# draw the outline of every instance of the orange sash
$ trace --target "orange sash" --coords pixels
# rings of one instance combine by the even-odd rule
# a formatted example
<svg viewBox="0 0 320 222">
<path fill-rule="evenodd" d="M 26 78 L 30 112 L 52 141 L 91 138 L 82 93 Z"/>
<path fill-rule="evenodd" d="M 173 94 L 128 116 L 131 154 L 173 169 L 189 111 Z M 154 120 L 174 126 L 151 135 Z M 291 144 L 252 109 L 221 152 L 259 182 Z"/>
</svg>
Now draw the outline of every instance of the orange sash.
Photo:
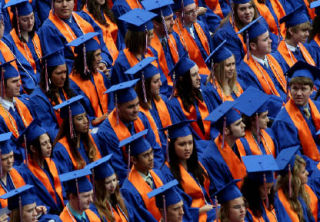
<svg viewBox="0 0 320 222">
<path fill-rule="evenodd" d="M 316 34 L 314 38 L 314 40 L 317 44 L 320 48 L 320 35 L 318 34 Z"/>
<path fill-rule="evenodd" d="M 241 34 L 237 34 L 237 35 L 241 42 L 243 47 L 244 53 L 245 55 L 247 52 L 247 47 L 244 41 L 243 35 Z M 233 27 L 236 34 L 239 30 L 236 26 L 237 25 L 233 25 L 235 26 Z M 232 24 L 232 20 L 231 15 L 229 20 L 230 24 Z"/>
<path fill-rule="evenodd" d="M 71 213 L 70 210 L 67 209 L 67 205 L 63 210 L 60 215 L 60 219 L 64 222 L 72 222 L 76 221 L 76 220 Z M 101 221 L 99 217 L 92 211 L 90 209 L 86 209 L 88 210 L 85 210 L 85 213 L 90 222 L 99 222 Z"/>
<path fill-rule="evenodd" d="M 58 142 L 62 144 L 65 148 L 68 153 L 69 156 L 75 169 L 76 170 L 80 169 L 77 162 L 73 156 L 69 145 L 66 137 L 62 137 L 64 138 L 61 138 Z M 99 150 L 96 145 L 93 138 L 92 137 L 90 133 L 89 132 L 89 136 L 94 146 L 96 151 L 96 155 L 94 159 L 94 161 L 99 160 L 97 159 L 101 159 L 101 155 Z"/>
<path fill-rule="evenodd" d="M 167 106 L 164 101 L 163 101 L 161 97 L 159 101 L 158 101 L 154 99 L 153 101 L 155 105 L 158 112 L 159 116 L 162 126 L 162 127 L 166 127 L 170 125 L 172 125 L 172 123 L 169 111 L 168 110 Z"/>
<path fill-rule="evenodd" d="M 155 196 L 149 199 L 147 195 L 147 193 L 151 192 L 152 190 L 150 186 L 146 183 L 142 177 L 135 168 L 134 166 L 133 166 L 128 176 L 128 180 L 132 183 L 137 190 L 139 194 L 140 194 L 142 198 L 146 208 L 154 217 L 158 222 L 161 218 L 161 215 L 159 210 L 156 206 Z M 149 170 L 150 173 L 154 182 L 155 187 L 157 188 L 163 185 L 162 181 L 161 180 L 156 173 L 152 170 Z"/>
<path fill-rule="evenodd" d="M 304 184 L 305 188 L 305 189 L 309 196 L 310 200 L 310 206 L 309 206 L 313 216 L 315 219 L 315 221 L 318 221 L 318 199 L 313 190 L 306 184 L 305 185 Z"/>
<path fill-rule="evenodd" d="M 151 127 L 155 135 L 157 143 L 161 145 L 160 137 L 158 132 L 158 128 L 154 119 L 149 110 L 147 110 L 143 109 L 140 105 L 140 111 L 144 113 L 149 121 Z"/>
<path fill-rule="evenodd" d="M 19 133 L 18 129 L 17 124 L 14 118 L 10 113 L 10 112 L 5 109 L 1 104 L 0 106 L 0 114 L 4 120 L 6 124 L 6 125 L 15 138 L 18 138 L 20 134 Z M 33 120 L 33 118 L 29 110 L 26 105 L 22 102 L 16 97 L 15 96 L 16 105 L 16 109 L 20 116 L 25 127 L 27 128 L 29 125 Z"/>
<path fill-rule="evenodd" d="M 276 215 L 276 213 L 274 209 L 271 211 L 269 211 L 266 207 L 264 203 L 263 202 L 264 209 L 269 222 L 278 222 Z M 252 217 L 252 222 L 265 222 L 264 218 L 262 216 L 258 218 L 257 217 L 253 215 L 252 211 L 248 208 L 247 210 L 249 211 Z"/>
<path fill-rule="evenodd" d="M 56 204 L 57 202 L 55 191 L 57 192 L 57 194 L 62 202 L 61 202 L 64 207 L 63 199 L 61 182 L 60 181 L 58 172 L 55 164 L 53 160 L 49 158 L 45 158 L 46 163 L 54 181 L 54 187 L 52 187 L 51 183 L 47 175 L 36 162 L 32 159 L 31 160 L 30 155 L 28 158 L 29 162 L 28 167 L 30 171 L 34 174 L 36 178 L 38 178 L 45 187 L 54 200 Z"/>
<path fill-rule="evenodd" d="M 115 210 L 112 206 L 113 215 L 115 219 L 115 222 L 126 222 L 126 221 L 128 222 L 126 218 L 123 214 L 121 210 L 120 210 L 118 206 L 117 205 L 117 210 Z"/>
<path fill-rule="evenodd" d="M 0 41 L 0 49 L 5 61 L 6 62 L 7 62 L 11 61 L 15 59 L 15 57 L 9 47 L 1 40 Z M 16 62 L 16 61 L 15 61 L 10 64 L 16 68 L 17 71 L 18 69 Z"/>
<path fill-rule="evenodd" d="M 290 68 L 291 67 L 297 62 L 297 60 L 291 51 L 288 49 L 286 44 L 284 40 L 279 42 L 278 49 L 277 49 L 284 59 Z M 301 52 L 306 62 L 310 64 L 310 65 L 317 66 L 314 64 L 316 64 L 312 57 L 308 51 L 303 44 L 299 43 L 298 45 Z"/>
<path fill-rule="evenodd" d="M 209 114 L 208 108 L 207 107 L 204 101 L 199 101 L 201 100 L 197 99 L 198 103 L 198 108 L 200 113 L 204 128 L 205 133 L 203 134 L 197 122 L 195 121 L 191 123 L 190 124 L 202 140 L 209 140 L 210 138 L 210 131 L 211 123 L 210 121 L 206 121 L 204 120 Z M 189 112 L 184 109 L 182 101 L 180 97 L 176 97 L 176 98 L 178 101 L 183 112 L 187 119 L 192 120 L 197 120 L 197 116 L 195 107 L 194 105 L 190 106 L 190 108 Z"/>
<path fill-rule="evenodd" d="M 174 27 L 175 32 L 179 34 L 181 41 L 189 55 L 191 60 L 192 60 L 198 65 L 200 74 L 204 74 L 209 75 L 210 71 L 207 66 L 201 54 L 201 52 L 197 44 L 191 35 L 187 30 L 187 29 L 183 27 L 181 22 L 179 18 L 175 19 L 177 21 Z M 194 29 L 198 36 L 203 47 L 208 55 L 210 54 L 209 44 L 205 34 L 199 24 L 195 23 L 193 23 L 194 25 Z"/>
<path fill-rule="evenodd" d="M 140 62 L 133 53 L 130 52 L 128 48 L 125 48 L 123 51 L 126 57 L 128 62 L 131 67 L 135 66 L 136 64 Z M 154 56 L 151 50 L 148 49 L 147 54 L 146 52 L 145 57 L 152 57 Z M 158 68 L 158 65 L 156 61 L 153 61 L 151 64 Z"/>
<path fill-rule="evenodd" d="M 311 0 L 310 1 L 306 0 L 304 0 L 304 2 L 306 6 L 306 8 L 311 19 L 312 20 L 316 17 L 315 8 L 312 9 L 310 8 L 310 4 Z"/>
<path fill-rule="evenodd" d="M 216 89 L 222 101 L 222 102 L 227 101 L 234 101 L 234 100 L 231 94 L 228 96 L 226 96 L 223 92 L 222 88 L 216 79 L 215 80 Z M 235 93 L 238 98 L 243 92 L 243 89 L 242 88 L 238 82 L 235 83 L 238 90 L 238 92 L 237 93 L 233 91 L 233 93 Z"/>
<path fill-rule="evenodd" d="M 140 3 L 139 0 L 126 0 L 127 3 L 131 9 L 139 8 L 143 8 Z"/>
<path fill-rule="evenodd" d="M 61 125 L 63 121 L 61 117 L 60 116 L 60 109 L 58 110 L 54 110 L 57 120 L 59 126 L 61 126 Z M 67 99 L 65 100 L 69 99 L 66 94 L 64 90 L 62 89 L 61 89 L 65 99 Z M 59 102 L 58 104 L 62 103 L 63 102 L 59 94 L 58 98 L 58 102 Z M 52 104 L 52 106 L 58 105 L 54 103 L 54 102 L 49 99 L 51 104 Z"/>
<path fill-rule="evenodd" d="M 230 171 L 232 175 L 233 179 L 243 179 L 246 175 L 246 168 L 241 159 L 239 159 L 230 146 L 225 142 L 223 148 L 221 148 L 222 142 L 222 135 L 219 135 L 214 141 L 221 155 L 229 168 Z M 242 182 L 241 180 L 239 183 L 236 184 L 239 186 L 241 186 Z M 241 143 L 240 147 L 242 145 Z"/>
<path fill-rule="evenodd" d="M 281 202 L 292 222 L 293 221 L 299 221 L 299 218 L 297 214 L 293 209 L 292 211 L 290 204 L 285 195 L 282 189 L 279 189 L 278 191 L 278 195 L 279 199 Z"/>
<path fill-rule="evenodd" d="M 220 0 L 205 0 L 206 5 L 217 15 L 222 19 L 224 18 L 221 8 L 219 1 Z"/>
<path fill-rule="evenodd" d="M 91 80 L 82 80 L 79 74 L 72 73 L 69 76 L 77 85 L 84 93 L 88 98 L 95 113 L 96 118 L 97 117 L 101 117 L 104 113 L 108 113 L 108 95 L 104 93 L 107 90 L 105 86 L 103 77 L 101 73 L 97 72 L 92 74 L 95 85 L 93 84 Z M 102 111 L 99 104 L 101 104 L 103 110 Z"/>
<path fill-rule="evenodd" d="M 10 176 L 11 179 L 15 188 L 18 188 L 24 186 L 26 184 L 23 178 L 22 177 L 15 168 L 12 168 L 8 174 L 7 176 Z M 0 203 L 2 208 L 8 207 L 7 206 L 7 199 L 0 199 Z M 0 187 L 0 196 L 6 193 L 5 189 L 1 186 Z"/>
<path fill-rule="evenodd" d="M 76 34 L 73 31 L 69 26 L 69 25 L 55 15 L 53 13 L 51 9 L 48 19 L 55 25 L 55 26 L 61 33 L 65 38 L 68 43 L 72 41 L 77 38 Z M 94 30 L 90 23 L 89 23 L 79 15 L 77 13 L 73 12 L 72 15 L 75 21 L 81 30 L 84 34 L 91 32 L 94 32 Z M 71 48 L 74 54 L 74 47 L 71 47 Z M 100 43 L 98 39 L 96 38 L 95 38 L 98 42 L 99 43 Z"/>
<path fill-rule="evenodd" d="M 287 112 L 294 124 L 297 129 L 298 133 L 298 135 L 302 148 L 304 154 L 310 158 L 315 161 L 320 161 L 320 154 L 318 150 L 317 146 L 312 136 L 310 129 L 301 112 L 292 99 L 291 99 L 286 103 L 285 108 Z M 314 124 L 317 131 L 320 129 L 320 114 L 317 108 L 310 98 L 308 103 L 309 103 L 311 115 Z"/>
</svg>

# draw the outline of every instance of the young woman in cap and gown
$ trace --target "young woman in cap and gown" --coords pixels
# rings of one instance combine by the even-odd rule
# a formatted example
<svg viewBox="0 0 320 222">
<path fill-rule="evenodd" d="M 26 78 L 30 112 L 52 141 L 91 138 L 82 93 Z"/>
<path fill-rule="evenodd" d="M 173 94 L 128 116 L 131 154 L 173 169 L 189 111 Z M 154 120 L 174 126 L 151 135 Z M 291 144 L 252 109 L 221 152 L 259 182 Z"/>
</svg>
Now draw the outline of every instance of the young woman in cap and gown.
<svg viewBox="0 0 320 222">
<path fill-rule="evenodd" d="M 70 81 L 70 88 L 72 88 L 77 95 L 81 95 L 84 97 L 82 101 L 90 122 L 93 126 L 97 126 L 106 118 L 109 113 L 113 108 L 113 96 L 105 93 L 107 89 L 111 86 L 110 82 L 106 75 L 105 75 L 99 71 L 99 64 L 102 59 L 101 54 L 101 49 L 98 43 L 94 38 L 99 33 L 88 33 L 72 41 L 68 45 L 75 47 L 75 51 L 77 54 L 73 67 L 69 75 Z"/>
<path fill-rule="evenodd" d="M 81 95 L 79 95 L 58 105 L 53 108 L 56 109 L 60 109 L 61 116 L 63 119 L 59 132 L 55 140 L 53 152 L 53 158 L 57 164 L 58 169 L 59 173 L 63 173 L 84 168 L 86 164 L 97 160 L 101 158 L 101 154 L 89 130 L 89 120 L 85 111 L 79 100 L 83 98 Z"/>
<path fill-rule="evenodd" d="M 27 147 L 27 159 L 26 163 L 19 166 L 19 171 L 26 182 L 26 183 L 34 186 L 35 193 L 36 199 L 37 204 L 46 206 L 48 213 L 59 215 L 63 209 L 64 205 L 63 192 L 61 182 L 60 182 L 58 170 L 56 165 L 52 158 L 52 144 L 51 139 L 46 131 L 40 126 L 38 121 L 34 120 L 27 129 L 26 129 L 21 137 L 21 142 L 26 141 Z"/>
<path fill-rule="evenodd" d="M 36 88 L 40 81 L 40 74 L 41 70 L 40 63 L 40 59 L 42 56 L 42 52 L 40 40 L 35 30 L 35 17 L 32 6 L 28 1 L 14 0 L 10 0 L 4 7 L 10 7 L 13 12 L 13 17 L 12 21 L 13 27 L 11 31 L 2 39 L 10 48 L 16 57 L 17 61 L 18 68 L 21 76 L 22 84 L 25 91 L 29 94 Z"/>
<path fill-rule="evenodd" d="M 94 195 L 94 207 L 91 208 L 102 220 L 104 222 L 110 221 L 123 222 L 133 221 L 131 208 L 122 196 L 120 192 L 120 188 L 118 179 L 116 174 L 112 167 L 108 162 L 112 156 L 111 154 L 87 165 L 86 167 L 92 171 L 93 179 L 93 184 L 95 192 Z"/>
<path fill-rule="evenodd" d="M 318 221 L 319 217 L 319 212 L 318 199 L 312 189 L 307 185 L 308 181 L 308 177 L 309 173 L 306 169 L 306 163 L 301 156 L 296 154 L 299 150 L 299 146 L 295 146 L 289 148 L 283 149 L 279 154 L 276 159 L 279 169 L 279 175 L 276 187 L 278 196 L 287 213 L 292 221 L 305 221 L 309 222 Z"/>
<path fill-rule="evenodd" d="M 33 92 L 30 96 L 30 102 L 31 106 L 36 118 L 40 121 L 41 125 L 49 134 L 50 138 L 55 139 L 59 130 L 59 128 L 62 122 L 62 118 L 60 116 L 60 112 L 53 109 L 53 106 L 59 104 L 75 95 L 69 87 L 69 78 L 67 74 L 68 73 L 62 49 L 57 49 L 53 54 L 47 55 L 43 58 L 43 62 L 42 66 L 44 67 L 42 71 L 39 85 Z"/>
<path fill-rule="evenodd" d="M 278 166 L 275 160 L 272 155 L 251 155 L 242 158 L 247 169 L 248 174 L 245 178 L 242 186 L 241 191 L 246 201 L 248 209 L 246 216 L 247 221 L 252 222 L 260 221 L 263 222 L 292 221 L 291 220 L 276 194 L 274 181 L 275 181 L 274 175 L 274 171 L 278 170 Z"/>
<path fill-rule="evenodd" d="M 197 146 L 194 140 L 189 124 L 192 121 L 184 121 L 169 126 L 162 130 L 168 130 L 168 137 L 170 141 L 168 145 L 168 161 L 161 169 L 167 180 L 177 179 L 179 183 L 179 187 L 192 199 L 189 210 L 193 218 L 198 218 L 198 221 L 211 221 L 216 217 L 215 212 L 213 209 L 213 202 L 209 194 L 209 189 L 210 183 L 208 175 L 205 169 L 199 161 L 197 151 Z"/>
</svg>

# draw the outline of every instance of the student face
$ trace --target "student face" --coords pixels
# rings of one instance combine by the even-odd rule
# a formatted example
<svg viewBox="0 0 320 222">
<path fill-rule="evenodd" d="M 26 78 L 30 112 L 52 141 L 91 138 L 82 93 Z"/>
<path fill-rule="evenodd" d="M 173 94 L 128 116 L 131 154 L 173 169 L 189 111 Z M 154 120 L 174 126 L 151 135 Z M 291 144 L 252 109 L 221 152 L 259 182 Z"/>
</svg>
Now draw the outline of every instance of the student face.
<svg viewBox="0 0 320 222">
<path fill-rule="evenodd" d="M 67 69 L 66 64 L 62 64 L 64 65 L 58 65 L 53 71 L 50 79 L 53 85 L 59 88 L 62 88 L 64 86 L 67 76 Z"/>
<path fill-rule="evenodd" d="M 50 138 L 47 133 L 43 134 L 39 137 L 39 139 L 41 150 L 42 156 L 43 158 L 50 157 L 52 152 L 52 145 L 50 139 Z"/>
<path fill-rule="evenodd" d="M 151 78 L 150 84 L 150 88 L 152 96 L 159 96 L 160 94 L 160 88 L 162 85 L 162 83 L 160 79 L 160 73 L 155 75 Z"/>
<path fill-rule="evenodd" d="M 168 32 L 170 35 L 173 31 L 173 27 L 174 23 L 173 14 L 167 16 L 165 16 L 164 19 L 165 24 Z"/>
<path fill-rule="evenodd" d="M 74 0 L 54 0 L 53 6 L 54 8 L 55 15 L 56 15 L 61 19 L 69 19 L 71 17 L 74 6 Z"/>
<path fill-rule="evenodd" d="M 293 39 L 293 43 L 294 41 L 297 45 L 300 42 L 305 43 L 309 36 L 310 32 L 308 28 L 304 29 L 298 29 L 296 32 L 290 31 L 292 37 L 290 38 Z"/>
<path fill-rule="evenodd" d="M 124 122 L 130 122 L 134 121 L 138 118 L 139 108 L 139 101 L 138 97 L 133 100 L 125 103 L 119 104 L 118 103 L 119 114 L 119 118 Z"/>
<path fill-rule="evenodd" d="M 299 172 L 298 177 L 300 178 L 302 186 L 303 184 L 307 184 L 308 180 L 308 177 L 309 173 L 306 169 L 306 166 L 304 165 L 302 165 Z"/>
<path fill-rule="evenodd" d="M 7 84 L 5 91 L 6 97 L 9 98 L 20 96 L 20 89 L 21 85 L 20 76 L 16 77 L 8 78 L 6 81 L 6 86 Z"/>
<path fill-rule="evenodd" d="M 19 18 L 20 29 L 23 31 L 27 32 L 31 32 L 33 30 L 34 24 L 34 14 L 32 11 L 29 15 L 21 16 L 17 17 Z"/>
<path fill-rule="evenodd" d="M 231 135 L 235 138 L 239 138 L 244 136 L 245 134 L 245 125 L 242 121 L 242 118 L 240 118 L 240 119 L 231 124 L 230 127 Z"/>
<path fill-rule="evenodd" d="M 229 202 L 229 207 L 230 205 L 229 212 L 229 221 L 232 222 L 242 222 L 244 219 L 246 212 L 246 208 L 245 203 L 243 197 L 239 197 L 239 198 L 234 199 Z"/>
<path fill-rule="evenodd" d="M 232 56 L 226 59 L 225 62 L 224 68 L 225 72 L 225 79 L 228 80 L 232 80 L 234 78 L 236 66 L 235 65 L 235 58 L 232 54 Z"/>
<path fill-rule="evenodd" d="M 79 133 L 88 133 L 89 131 L 89 121 L 87 117 L 86 113 L 82 113 L 82 114 L 75 115 L 73 118 L 73 122 L 75 131 Z"/>
<path fill-rule="evenodd" d="M 183 217 L 184 213 L 183 206 L 183 202 L 181 201 L 177 203 L 169 206 L 167 208 L 167 221 L 170 222 L 182 222 Z"/>
<path fill-rule="evenodd" d="M 114 174 L 106 178 L 105 179 L 105 188 L 107 192 L 107 193 L 111 194 L 115 194 L 114 193 L 116 189 L 118 184 L 118 180 L 116 176 L 116 174 Z"/>
<path fill-rule="evenodd" d="M 148 30 L 147 35 L 147 44 L 149 47 L 152 39 L 153 39 L 154 35 L 154 29 L 150 29 L 152 30 Z"/>
<path fill-rule="evenodd" d="M 148 172 L 150 170 L 154 167 L 154 158 L 153 149 L 151 148 L 146 151 L 140 154 L 136 157 L 133 158 L 133 163 L 138 170 L 144 173 L 144 172 Z"/>
<path fill-rule="evenodd" d="M 195 3 L 193 3 L 184 7 L 184 22 L 186 25 L 190 25 L 196 22 L 197 20 L 197 7 Z"/>
<path fill-rule="evenodd" d="M 7 154 L 2 154 L 1 156 L 2 166 L 2 170 L 4 174 L 10 172 L 11 168 L 12 169 L 14 161 L 14 156 L 13 151 L 12 151 Z"/>
<path fill-rule="evenodd" d="M 266 129 L 268 126 L 267 125 L 269 121 L 268 115 L 268 111 L 265 112 L 261 113 L 260 113 L 258 117 L 258 120 L 260 129 Z"/>
<path fill-rule="evenodd" d="M 268 31 L 263 34 L 257 37 L 257 44 L 256 42 L 257 51 L 259 54 L 260 55 L 266 55 L 270 53 L 271 53 L 271 47 L 272 39 L 271 41 L 269 33 Z"/>
<path fill-rule="evenodd" d="M 261 199 L 264 200 L 266 199 L 266 195 L 269 195 L 274 184 L 271 182 L 272 183 L 267 183 L 264 185 L 265 184 L 260 185 L 259 190 Z"/>
<path fill-rule="evenodd" d="M 297 106 L 304 106 L 307 104 L 308 100 L 309 99 L 311 94 L 312 94 L 312 90 L 310 86 L 308 85 L 306 85 L 298 84 L 295 83 L 291 85 L 290 90 L 291 95 L 293 100 Z"/>
<path fill-rule="evenodd" d="M 25 222 L 35 222 L 39 220 L 37 220 L 36 203 L 31 203 L 33 204 L 28 204 L 24 206 L 23 205 L 23 210 L 22 214 L 23 220 Z"/>
<path fill-rule="evenodd" d="M 201 81 L 200 82 L 201 78 L 199 74 L 199 69 L 197 65 L 194 65 L 190 70 L 190 74 L 192 85 L 192 87 L 196 89 L 200 89 Z"/>
<path fill-rule="evenodd" d="M 245 25 L 249 24 L 253 19 L 254 17 L 254 7 L 252 3 L 250 1 L 249 3 L 241 4 L 240 3 L 236 11 L 236 12 L 238 16 L 240 21 Z"/>
<path fill-rule="evenodd" d="M 93 55 L 93 68 L 95 71 L 99 69 L 99 65 L 102 59 L 101 54 L 101 49 L 99 49 L 95 51 Z"/>
<path fill-rule="evenodd" d="M 191 157 L 193 150 L 193 137 L 190 133 L 190 135 L 182 137 L 178 137 L 175 142 L 174 144 L 175 152 L 179 159 L 180 160 L 187 160 Z"/>
<path fill-rule="evenodd" d="M 89 209 L 90 203 L 94 202 L 93 201 L 93 190 L 91 190 L 91 191 L 79 193 L 79 205 L 81 210 L 83 211 L 87 209 Z"/>
</svg>

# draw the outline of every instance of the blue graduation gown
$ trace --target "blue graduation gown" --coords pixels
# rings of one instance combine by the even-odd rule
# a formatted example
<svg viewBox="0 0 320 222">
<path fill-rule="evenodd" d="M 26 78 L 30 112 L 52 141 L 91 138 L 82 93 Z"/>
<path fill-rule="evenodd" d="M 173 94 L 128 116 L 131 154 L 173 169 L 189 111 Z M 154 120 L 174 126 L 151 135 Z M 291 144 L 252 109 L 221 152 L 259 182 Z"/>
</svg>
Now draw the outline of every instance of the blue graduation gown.
<svg viewBox="0 0 320 222">
<path fill-rule="evenodd" d="M 122 184 L 128 173 L 127 159 L 125 159 L 121 148 L 119 148 L 119 140 L 115 132 L 110 123 L 107 117 L 100 125 L 98 131 L 96 135 L 97 140 L 96 141 L 101 150 L 101 155 L 104 156 L 108 154 L 113 154 L 111 161 L 113 167 L 117 174 L 120 184 Z M 145 129 L 149 129 L 147 134 L 145 138 L 147 139 L 153 149 L 154 153 L 154 167 L 159 168 L 163 164 L 164 160 L 164 156 L 160 146 L 156 141 L 155 135 L 146 116 L 143 113 L 139 112 L 138 116 L 142 121 Z"/>
<path fill-rule="evenodd" d="M 212 11 L 207 5 L 204 0 L 198 0 L 198 7 L 203 7 L 207 10 L 205 14 L 203 15 L 198 16 L 198 19 L 203 22 L 203 23 L 208 25 L 210 31 L 213 33 L 215 32 L 219 25 L 221 20 L 221 18 Z"/>
</svg>

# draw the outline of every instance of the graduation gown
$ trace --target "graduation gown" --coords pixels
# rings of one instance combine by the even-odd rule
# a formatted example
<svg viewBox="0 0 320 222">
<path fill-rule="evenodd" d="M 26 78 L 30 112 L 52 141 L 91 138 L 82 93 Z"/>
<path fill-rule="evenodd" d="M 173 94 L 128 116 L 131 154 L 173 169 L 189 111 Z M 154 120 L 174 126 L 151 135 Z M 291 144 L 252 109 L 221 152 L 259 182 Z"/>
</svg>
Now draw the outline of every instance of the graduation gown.
<svg viewBox="0 0 320 222">
<path fill-rule="evenodd" d="M 60 215 L 60 219 L 64 222 L 75 222 L 73 221 L 80 222 L 84 222 L 84 221 L 80 221 L 72 215 L 69 209 L 67 209 L 68 207 L 66 206 L 63 210 L 61 214 Z M 101 221 L 99 217 L 92 211 L 90 209 L 86 209 L 88 210 L 85 210 L 86 219 L 85 221 L 88 222 L 99 222 Z"/>
</svg>

